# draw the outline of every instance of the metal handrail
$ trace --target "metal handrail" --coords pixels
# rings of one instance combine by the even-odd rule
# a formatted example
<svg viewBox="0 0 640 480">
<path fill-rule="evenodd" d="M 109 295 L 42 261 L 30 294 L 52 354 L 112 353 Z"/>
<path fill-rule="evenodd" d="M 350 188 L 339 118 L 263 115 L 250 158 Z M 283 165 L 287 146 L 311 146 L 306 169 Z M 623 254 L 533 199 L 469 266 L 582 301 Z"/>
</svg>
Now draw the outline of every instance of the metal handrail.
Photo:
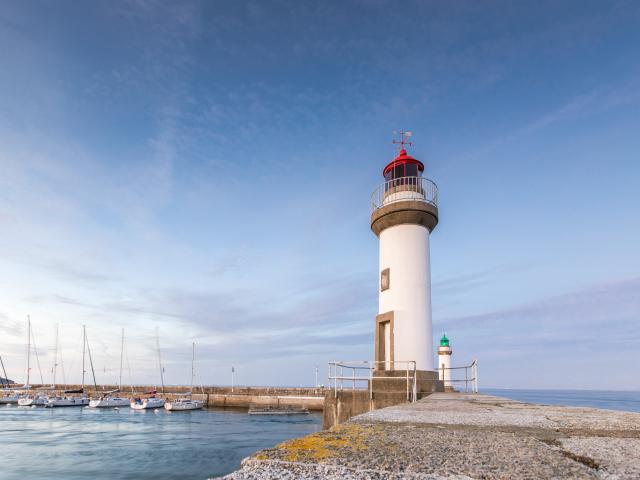
<svg viewBox="0 0 640 480">
<path fill-rule="evenodd" d="M 373 400 L 373 380 L 397 380 L 406 382 L 406 389 L 407 401 L 415 402 L 417 399 L 417 386 L 416 365 L 416 361 L 393 361 L 394 371 L 404 371 L 406 375 L 397 377 L 377 376 L 374 373 L 378 364 L 389 364 L 389 361 L 376 361 L 358 360 L 356 361 L 337 361 L 329 362 L 329 371 L 328 375 L 329 387 L 334 390 L 335 397 L 337 397 L 337 392 L 344 389 L 344 381 L 351 382 L 351 389 L 355 391 L 358 382 L 368 382 L 368 386 L 370 400 Z M 365 376 L 356 375 L 356 370 L 367 370 L 369 374 Z M 344 369 L 352 373 L 349 375 L 344 375 Z M 404 368 L 396 368 L 403 365 L 407 366 Z M 361 391 L 364 388 L 358 387 Z"/>
<path fill-rule="evenodd" d="M 410 200 L 421 201 L 425 202 L 437 207 L 438 201 L 438 189 L 436 184 L 427 178 L 416 176 L 402 177 L 387 181 L 380 185 L 372 192 L 371 199 L 371 203 L 372 211 L 394 202 Z"/>
<path fill-rule="evenodd" d="M 478 372 L 477 368 L 478 362 L 475 358 L 470 365 L 455 367 L 444 367 L 443 363 L 439 369 L 441 378 L 444 383 L 445 379 L 445 371 L 458 370 L 464 370 L 465 379 L 447 379 L 448 383 L 465 383 L 465 392 L 469 392 L 469 385 L 471 385 L 471 389 L 473 393 L 478 393 Z"/>
</svg>

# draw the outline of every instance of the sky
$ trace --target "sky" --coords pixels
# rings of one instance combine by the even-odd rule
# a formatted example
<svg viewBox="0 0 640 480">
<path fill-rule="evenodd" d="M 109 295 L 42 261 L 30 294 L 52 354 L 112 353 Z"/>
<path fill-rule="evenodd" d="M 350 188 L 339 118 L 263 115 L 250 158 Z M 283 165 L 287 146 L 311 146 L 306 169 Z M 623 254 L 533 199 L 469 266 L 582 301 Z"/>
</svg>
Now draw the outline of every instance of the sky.
<svg viewBox="0 0 640 480">
<path fill-rule="evenodd" d="M 166 384 L 186 384 L 190 379 L 192 341 L 196 342 L 199 382 L 228 385 L 234 365 L 237 385 L 314 385 L 316 366 L 325 384 L 328 361 L 371 359 L 377 301 L 378 241 L 369 228 L 370 194 L 382 180 L 382 168 L 394 157 L 393 132 L 402 128 L 413 131 L 411 154 L 425 163 L 425 174 L 438 184 L 440 221 L 430 238 L 434 344 L 445 330 L 452 342 L 454 366 L 478 359 L 480 388 L 640 389 L 640 157 L 640 5 L 633 1 L 513 1 L 165 2 L 139 0 L 115 2 L 5 2 L 0 12 L 0 351 L 10 379 L 25 382 L 27 319 L 30 315 L 44 382 L 51 381 L 57 327 L 65 381 L 79 381 L 83 324 L 86 328 L 98 384 L 118 380 L 121 329 L 125 328 L 125 382 L 159 384 L 155 332 L 157 327 Z M 31 370 L 32 383 L 41 379 L 37 366 Z"/>
</svg>

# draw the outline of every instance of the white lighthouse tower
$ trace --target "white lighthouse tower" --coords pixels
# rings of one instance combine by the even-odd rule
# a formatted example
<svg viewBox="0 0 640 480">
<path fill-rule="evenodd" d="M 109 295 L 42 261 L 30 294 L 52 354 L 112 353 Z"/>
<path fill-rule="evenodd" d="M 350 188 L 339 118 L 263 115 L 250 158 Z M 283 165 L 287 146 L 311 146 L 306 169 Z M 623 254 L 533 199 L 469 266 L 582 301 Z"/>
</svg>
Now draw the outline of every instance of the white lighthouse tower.
<svg viewBox="0 0 640 480">
<path fill-rule="evenodd" d="M 445 390 L 452 390 L 451 373 L 451 361 L 452 349 L 450 346 L 450 342 L 445 332 L 440 340 L 440 344 L 438 348 L 438 361 L 439 379 L 443 381 L 444 383 Z"/>
<path fill-rule="evenodd" d="M 407 366 L 406 361 L 415 361 L 417 370 L 433 371 L 430 258 L 429 237 L 438 222 L 437 189 L 435 183 L 423 176 L 424 168 L 423 163 L 409 155 L 405 148 L 410 133 L 403 131 L 399 142 L 400 148 L 398 155 L 383 170 L 384 182 L 372 194 L 371 229 L 379 239 L 379 308 L 375 328 L 375 359 L 379 370 L 404 370 Z"/>
</svg>

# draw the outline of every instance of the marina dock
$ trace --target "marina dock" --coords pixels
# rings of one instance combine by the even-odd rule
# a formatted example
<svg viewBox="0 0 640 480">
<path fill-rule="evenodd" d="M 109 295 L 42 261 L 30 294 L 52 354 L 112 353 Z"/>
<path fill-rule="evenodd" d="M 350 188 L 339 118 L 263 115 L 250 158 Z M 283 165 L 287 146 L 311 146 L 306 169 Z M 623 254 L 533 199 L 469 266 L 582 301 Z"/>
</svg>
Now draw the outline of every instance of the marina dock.
<svg viewBox="0 0 640 480">
<path fill-rule="evenodd" d="M 209 407 L 248 408 L 252 405 L 277 408 L 305 408 L 311 411 L 323 411 L 325 388 L 262 387 L 226 387 L 206 386 L 193 389 L 193 398 L 204 402 Z M 142 386 L 138 385 L 133 387 L 124 385 L 120 391 L 120 395 L 126 397 L 144 397 L 149 392 L 157 389 L 157 395 L 172 400 L 189 391 L 189 386 L 165 386 L 165 393 L 162 393 L 158 387 L 150 385 Z M 85 394 L 91 397 L 97 397 L 108 391 L 117 389 L 117 385 L 99 385 L 100 390 L 96 391 L 91 387 L 85 386 Z M 54 391 L 46 390 L 48 394 L 56 393 L 60 394 L 67 390 L 78 390 L 82 385 L 67 385 Z M 37 392 L 43 386 L 32 386 L 30 392 Z"/>
<path fill-rule="evenodd" d="M 270 478 L 325 479 L 483 479 L 514 478 L 527 479 L 550 478 L 640 478 L 640 413 L 596 409 L 529 404 L 483 394 L 435 393 L 419 401 L 385 408 L 357 416 L 334 428 L 280 444 L 276 447 L 258 452 L 243 461 L 241 470 L 220 478 L 227 480 L 241 480 Z"/>
</svg>

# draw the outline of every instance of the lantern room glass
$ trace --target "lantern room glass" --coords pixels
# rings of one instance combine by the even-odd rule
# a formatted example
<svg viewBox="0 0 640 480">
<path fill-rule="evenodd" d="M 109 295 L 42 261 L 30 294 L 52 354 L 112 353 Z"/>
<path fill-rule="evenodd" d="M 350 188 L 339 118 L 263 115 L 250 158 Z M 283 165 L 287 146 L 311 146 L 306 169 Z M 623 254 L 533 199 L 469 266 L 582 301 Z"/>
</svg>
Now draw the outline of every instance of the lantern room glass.
<svg viewBox="0 0 640 480">
<path fill-rule="evenodd" d="M 417 177 L 421 176 L 420 168 L 419 170 L 417 163 L 409 162 L 402 162 L 397 164 L 387 172 L 385 176 L 385 180 L 388 181 L 397 179 L 405 177 Z"/>
</svg>

